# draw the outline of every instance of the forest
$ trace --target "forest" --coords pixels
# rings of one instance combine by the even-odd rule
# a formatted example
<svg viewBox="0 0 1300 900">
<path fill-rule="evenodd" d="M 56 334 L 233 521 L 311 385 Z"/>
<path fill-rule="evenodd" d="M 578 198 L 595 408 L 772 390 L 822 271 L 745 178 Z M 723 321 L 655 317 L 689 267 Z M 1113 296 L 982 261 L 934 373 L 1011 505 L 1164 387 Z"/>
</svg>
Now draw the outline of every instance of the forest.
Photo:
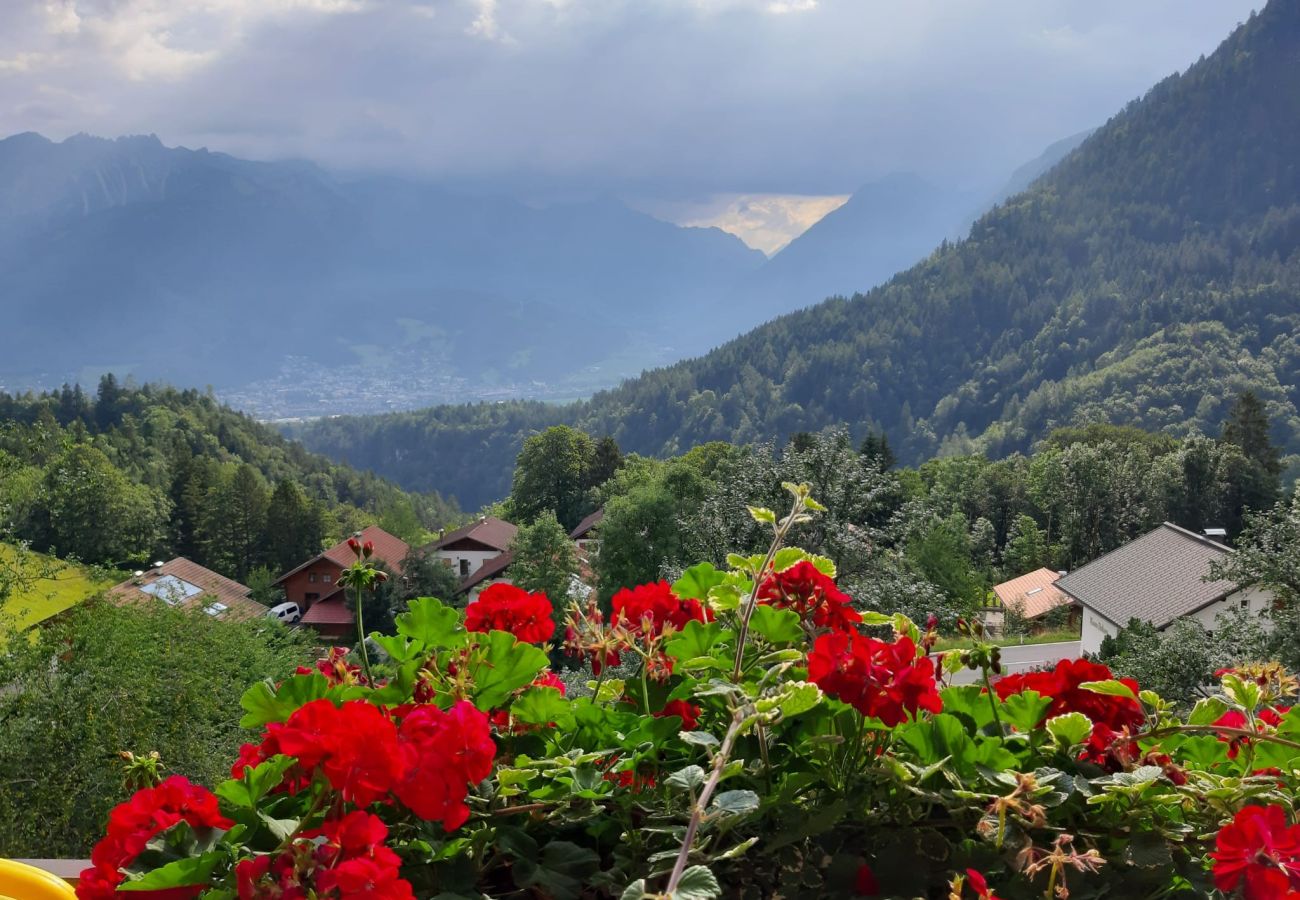
<svg viewBox="0 0 1300 900">
<path fill-rule="evenodd" d="M 966 239 L 941 246 L 928 258 L 867 294 L 829 300 L 770 322 L 698 358 L 653 371 L 569 407 L 523 402 L 443 407 L 371 417 L 340 417 L 311 423 L 298 432 L 309 447 L 392 478 L 408 488 L 454 494 L 469 507 L 504 496 L 515 456 L 527 436 L 556 423 L 612 437 L 627 451 L 668 457 L 710 440 L 749 444 L 842 425 L 856 441 L 877 430 L 886 434 L 902 461 L 915 465 L 936 455 L 1023 453 L 1057 427 L 1106 422 L 1182 436 L 1217 433 L 1233 395 L 1249 388 L 1263 401 L 1273 421 L 1273 438 L 1290 455 L 1300 450 L 1300 168 L 1300 67 L 1300 6 L 1274 2 L 1246 23 L 1215 52 L 1126 107 L 1034 185 L 976 221 Z"/>
</svg>

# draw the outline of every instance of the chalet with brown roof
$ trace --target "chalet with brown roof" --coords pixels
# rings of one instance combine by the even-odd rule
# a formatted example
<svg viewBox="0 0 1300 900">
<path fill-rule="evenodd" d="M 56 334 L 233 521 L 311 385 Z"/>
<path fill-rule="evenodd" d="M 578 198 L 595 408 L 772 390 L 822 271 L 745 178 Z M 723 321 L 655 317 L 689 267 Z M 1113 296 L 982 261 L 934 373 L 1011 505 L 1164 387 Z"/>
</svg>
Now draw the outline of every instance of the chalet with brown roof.
<svg viewBox="0 0 1300 900">
<path fill-rule="evenodd" d="M 513 561 L 513 552 L 507 551 L 483 564 L 471 577 L 461 582 L 456 592 L 458 596 L 464 596 L 467 602 L 472 602 L 481 592 L 492 584 L 503 583 L 511 583 L 508 570 Z M 590 584 L 594 583 L 594 575 L 587 552 L 580 546 L 576 548 L 579 572 L 571 578 L 569 592 L 570 597 L 585 597 L 591 590 Z M 560 598 L 549 598 L 556 602 L 565 602 Z"/>
<path fill-rule="evenodd" d="M 130 605 L 161 602 L 173 607 L 198 610 L 219 619 L 236 621 L 254 619 L 266 613 L 266 607 L 251 598 L 249 588 L 185 558 L 178 557 L 134 576 L 106 591 L 107 600 L 118 605 Z"/>
<path fill-rule="evenodd" d="M 487 563 L 508 551 L 518 531 L 516 526 L 499 518 L 486 516 L 468 525 L 445 534 L 424 549 L 428 552 L 432 552 L 462 580 L 468 579 Z"/>
<path fill-rule="evenodd" d="M 1055 585 L 1064 573 L 1044 567 L 996 585 L 993 590 L 999 604 L 985 612 L 985 624 L 1000 630 L 1004 623 L 1004 610 L 1014 609 L 1031 622 L 1031 627 L 1043 628 L 1041 621 L 1049 612 L 1063 606 L 1070 606 L 1069 623 L 1072 627 L 1078 624 L 1079 612 L 1070 598 Z"/>
<path fill-rule="evenodd" d="M 353 620 L 338 582 L 343 570 L 355 563 L 356 557 L 345 539 L 281 576 L 275 583 L 283 588 L 287 601 L 297 603 L 304 614 L 300 624 L 312 626 L 324 636 L 341 638 L 349 636 Z M 382 563 L 395 574 L 399 575 L 410 546 L 377 526 L 371 526 L 353 536 L 362 543 L 369 541 L 374 544 L 374 561 Z"/>
<path fill-rule="evenodd" d="M 1086 653 L 1098 653 L 1103 639 L 1121 629 L 1133 618 L 1148 622 L 1160 631 L 1183 617 L 1195 618 L 1212 631 L 1218 614 L 1241 609 L 1260 616 L 1273 605 L 1273 594 L 1263 589 L 1210 578 L 1212 564 L 1226 560 L 1233 551 L 1219 542 L 1167 522 L 1156 529 L 1058 579 L 1056 586 L 1080 605 L 1082 616 L 1081 650 Z"/>
<path fill-rule="evenodd" d="M 579 548 L 593 555 L 599 548 L 598 526 L 603 519 L 604 511 L 602 506 L 582 520 L 570 534 L 570 538 L 576 543 Z"/>
</svg>

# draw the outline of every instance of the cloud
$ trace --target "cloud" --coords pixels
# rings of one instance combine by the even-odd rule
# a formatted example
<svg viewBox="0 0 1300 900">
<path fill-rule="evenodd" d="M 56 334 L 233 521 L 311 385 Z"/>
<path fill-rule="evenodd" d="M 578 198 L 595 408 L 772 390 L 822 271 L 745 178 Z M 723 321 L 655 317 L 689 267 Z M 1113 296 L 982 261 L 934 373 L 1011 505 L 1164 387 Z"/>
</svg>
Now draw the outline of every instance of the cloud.
<svg viewBox="0 0 1300 900">
<path fill-rule="evenodd" d="M 737 236 L 749 246 L 771 256 L 828 214 L 841 206 L 849 199 L 849 195 L 814 196 L 773 194 L 718 194 L 700 200 L 678 201 L 664 201 L 651 198 L 631 201 L 633 206 L 659 218 L 689 227 L 716 227 Z"/>
<path fill-rule="evenodd" d="M 909 170 L 944 185 L 979 186 L 994 182 L 1062 136 L 1096 125 L 1161 78 L 1212 50 L 1258 0 L 962 0 L 307 0 L 0 0 L 7 7 L 0 37 L 0 134 L 36 128 L 56 138 L 80 131 L 104 134 L 155 132 L 166 141 L 261 158 L 300 156 L 343 168 L 402 169 L 470 187 L 542 197 L 599 192 L 671 200 L 760 195 L 839 196 L 892 171 Z"/>
</svg>

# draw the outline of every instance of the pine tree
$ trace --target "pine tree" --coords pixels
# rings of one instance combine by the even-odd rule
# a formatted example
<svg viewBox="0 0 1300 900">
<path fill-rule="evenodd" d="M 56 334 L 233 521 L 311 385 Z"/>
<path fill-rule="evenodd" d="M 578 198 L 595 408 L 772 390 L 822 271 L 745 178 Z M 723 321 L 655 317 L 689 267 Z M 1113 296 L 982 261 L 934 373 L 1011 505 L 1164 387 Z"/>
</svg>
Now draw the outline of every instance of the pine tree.
<svg viewBox="0 0 1300 900">
<path fill-rule="evenodd" d="M 883 431 L 873 431 L 864 438 L 860 450 L 861 455 L 875 464 L 880 471 L 889 471 L 896 463 L 896 458 L 886 436 Z"/>
<path fill-rule="evenodd" d="M 1270 437 L 1271 424 L 1263 404 L 1254 392 L 1246 391 L 1238 395 L 1223 426 L 1222 439 L 1241 448 L 1245 455 L 1257 463 L 1270 477 L 1277 478 L 1282 470 L 1279 451 L 1273 444 Z"/>
<path fill-rule="evenodd" d="M 318 504 L 308 498 L 295 482 L 285 480 L 277 483 L 268 505 L 266 516 L 266 554 L 271 567 L 278 573 L 286 572 L 320 552 L 325 536 L 323 512 Z"/>
</svg>

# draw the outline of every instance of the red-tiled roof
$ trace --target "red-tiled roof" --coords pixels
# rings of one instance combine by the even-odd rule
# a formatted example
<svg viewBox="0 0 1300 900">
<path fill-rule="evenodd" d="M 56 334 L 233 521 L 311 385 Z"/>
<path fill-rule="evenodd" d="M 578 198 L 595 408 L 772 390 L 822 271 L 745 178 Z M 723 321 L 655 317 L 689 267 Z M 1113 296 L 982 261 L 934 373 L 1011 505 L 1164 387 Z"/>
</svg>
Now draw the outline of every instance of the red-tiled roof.
<svg viewBox="0 0 1300 900">
<path fill-rule="evenodd" d="M 400 573 L 402 563 L 409 551 L 409 545 L 377 526 L 369 526 L 354 537 L 362 543 L 370 540 L 374 545 L 374 560 L 383 561 L 394 573 Z M 330 561 L 342 568 L 346 568 L 355 562 L 356 556 L 344 539 L 317 556 L 311 558 L 281 575 L 275 583 L 281 583 L 293 575 L 322 559 Z"/>
<path fill-rule="evenodd" d="M 468 539 L 500 551 L 507 551 L 519 528 L 513 524 L 495 517 L 488 516 L 445 535 L 427 547 L 436 550 L 450 545 L 458 541 Z"/>
<path fill-rule="evenodd" d="M 589 515 L 581 521 L 575 529 L 569 535 L 571 539 L 576 540 L 583 538 L 603 519 L 604 511 L 603 507 Z"/>
<path fill-rule="evenodd" d="M 175 607 L 211 610 L 216 602 L 227 608 L 214 613 L 216 617 L 229 620 L 248 620 L 265 614 L 267 608 L 249 597 L 249 588 L 185 558 L 179 557 L 113 587 L 107 593 L 108 598 L 119 605 L 148 602 L 169 602 L 169 597 L 176 597 Z M 157 589 L 160 596 L 145 590 L 161 581 Z M 179 581 L 198 589 L 198 593 L 191 593 Z"/>
<path fill-rule="evenodd" d="M 1071 599 L 1054 584 L 1061 577 L 1059 572 L 1048 568 L 1041 568 L 995 586 L 993 590 L 1005 607 L 1017 608 L 1023 616 L 1032 620 L 1061 605 L 1070 603 Z"/>
<path fill-rule="evenodd" d="M 336 592 L 328 597 L 314 603 L 301 619 L 301 624 L 310 626 L 317 625 L 343 625 L 352 623 L 355 619 L 354 613 L 347 607 L 344 597 L 341 592 Z"/>
</svg>

